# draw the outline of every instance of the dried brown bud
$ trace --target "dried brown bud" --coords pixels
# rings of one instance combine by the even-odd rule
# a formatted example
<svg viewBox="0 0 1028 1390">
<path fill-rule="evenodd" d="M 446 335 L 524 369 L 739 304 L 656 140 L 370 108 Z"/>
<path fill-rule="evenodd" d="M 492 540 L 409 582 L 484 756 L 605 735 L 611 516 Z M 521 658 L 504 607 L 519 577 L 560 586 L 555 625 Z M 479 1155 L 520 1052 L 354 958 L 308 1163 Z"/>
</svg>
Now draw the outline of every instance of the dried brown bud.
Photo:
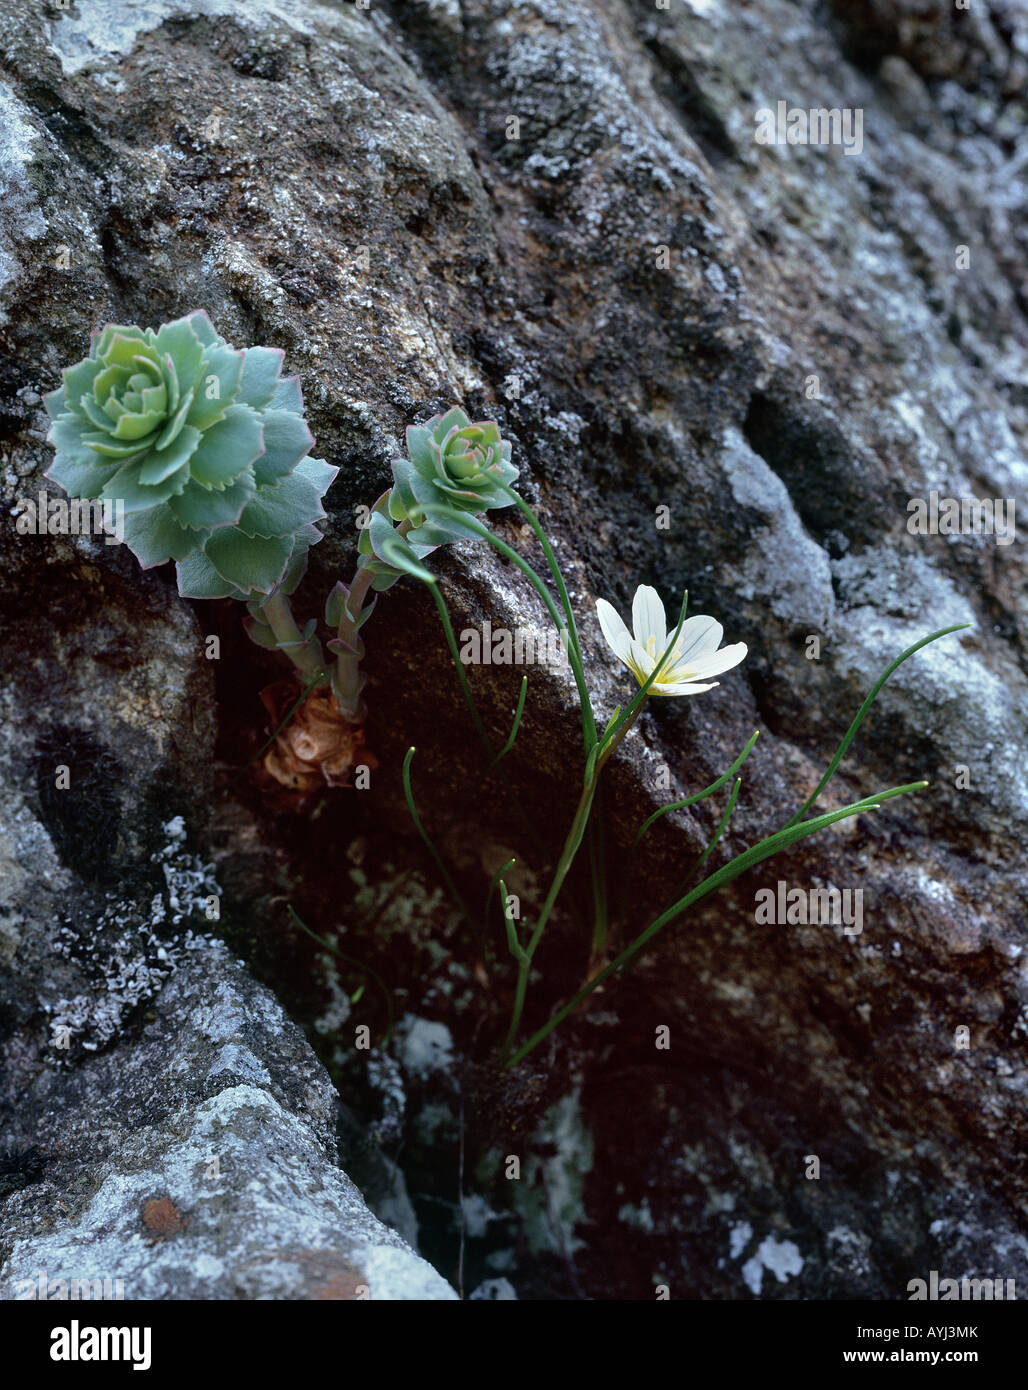
<svg viewBox="0 0 1028 1390">
<path fill-rule="evenodd" d="M 294 713 L 264 758 L 264 769 L 282 785 L 296 791 L 312 791 L 319 785 L 352 786 L 352 771 L 359 766 L 374 768 L 378 761 L 365 745 L 362 725 L 349 723 L 341 713 L 330 688 L 313 690 Z M 264 689 L 261 697 L 277 727 L 297 698 L 297 687 L 293 681 L 282 681 Z"/>
</svg>

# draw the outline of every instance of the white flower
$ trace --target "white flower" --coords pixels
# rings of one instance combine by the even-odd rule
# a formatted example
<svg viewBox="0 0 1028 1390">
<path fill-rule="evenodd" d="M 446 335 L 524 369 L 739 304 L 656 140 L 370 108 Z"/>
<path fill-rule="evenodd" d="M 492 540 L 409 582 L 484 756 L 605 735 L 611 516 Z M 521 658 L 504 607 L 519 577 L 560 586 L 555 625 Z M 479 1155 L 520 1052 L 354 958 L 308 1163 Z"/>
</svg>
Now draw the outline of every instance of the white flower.
<svg viewBox="0 0 1028 1390">
<path fill-rule="evenodd" d="M 713 688 L 720 683 L 709 679 L 738 665 L 747 655 L 746 643 L 738 643 L 720 648 L 723 626 L 710 616 L 698 615 L 684 621 L 674 647 L 662 664 L 660 672 L 648 691 L 651 695 L 666 696 L 699 693 Z M 627 665 L 641 685 L 650 677 L 668 644 L 669 636 L 663 603 L 654 588 L 643 585 L 637 589 L 632 605 L 633 635 L 611 604 L 602 599 L 597 601 L 597 612 L 604 637 L 617 656 Z"/>
</svg>

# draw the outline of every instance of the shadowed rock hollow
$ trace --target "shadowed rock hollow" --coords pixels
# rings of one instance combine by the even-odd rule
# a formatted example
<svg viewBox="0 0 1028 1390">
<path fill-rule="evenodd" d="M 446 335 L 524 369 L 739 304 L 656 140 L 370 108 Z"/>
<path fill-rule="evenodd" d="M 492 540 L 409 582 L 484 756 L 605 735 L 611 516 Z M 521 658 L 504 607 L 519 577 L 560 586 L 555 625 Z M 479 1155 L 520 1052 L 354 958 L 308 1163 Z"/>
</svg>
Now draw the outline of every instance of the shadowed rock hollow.
<svg viewBox="0 0 1028 1390">
<path fill-rule="evenodd" d="M 245 772 L 266 733 L 257 692 L 278 669 L 243 637 L 233 605 L 179 600 L 170 568 L 142 574 L 127 551 L 82 538 L 3 535 L 0 1021 L 3 1031 L 0 1251 L 4 1297 L 27 1270 L 74 1278 L 163 1241 L 141 1297 L 248 1297 L 445 1296 L 445 1284 L 373 1221 L 334 1164 L 326 1075 L 270 998 L 210 935 L 215 929 L 303 1024 L 338 1086 L 343 1163 L 376 1212 L 454 1281 L 462 1224 L 467 1291 L 482 1297 L 698 1298 L 898 1298 L 927 1271 L 1028 1280 L 1023 1159 L 1028 998 L 1025 968 L 1028 819 L 1025 561 L 1022 538 L 910 534 L 911 498 L 975 496 L 1024 502 L 1028 350 L 1028 22 L 1018 4 L 872 3 L 556 0 L 319 4 L 77 0 L 70 10 L 11 0 L 0 18 L 0 368 L 5 512 L 39 490 L 50 455 L 41 398 L 104 321 L 156 323 L 202 306 L 230 342 L 278 345 L 301 380 L 319 453 L 341 468 L 298 606 L 310 614 L 353 561 L 355 509 L 379 496 L 404 428 L 453 403 L 498 419 L 570 579 L 598 713 L 605 719 L 631 690 L 593 620 L 597 595 L 625 610 L 639 582 L 718 617 L 751 654 L 713 693 L 653 708 L 611 764 L 605 802 L 612 887 L 643 907 L 665 900 L 718 821 L 711 803 L 663 820 L 627 883 L 625 851 L 644 815 L 721 773 L 755 727 L 762 730 L 721 855 L 779 827 L 808 795 L 869 685 L 895 654 L 934 628 L 971 625 L 921 652 L 890 681 L 844 763 L 829 804 L 925 776 L 931 789 L 808 841 L 704 904 L 504 1082 L 489 1071 L 512 993 L 498 915 L 478 936 L 463 926 L 405 814 L 398 768 L 414 743 L 417 799 L 469 901 L 482 903 L 492 872 L 515 853 L 511 886 L 530 922 L 578 792 L 575 688 L 561 672 L 531 667 L 527 715 L 507 772 L 530 816 L 527 829 L 500 791 L 466 802 L 482 763 L 430 599 L 408 583 L 386 594 L 367 629 L 372 787 L 288 803 Z M 543 625 L 533 591 L 491 550 L 463 543 L 437 562 L 456 625 Z M 541 950 L 528 1021 L 538 1023 L 580 983 L 589 951 L 584 874 Z M 778 882 L 863 890 L 863 932 L 754 921 L 755 892 Z M 756 112 L 779 105 L 861 111 L 861 148 L 755 142 Z M 233 1161 L 268 1174 L 269 1206 L 224 1203 L 205 1183 L 207 1125 L 227 1124 Z M 494 738 L 506 736 L 521 671 L 485 666 L 469 672 Z M 258 997 L 264 1025 L 241 1041 L 226 1012 Z M 312 1188 L 308 1202 L 281 1168 L 284 1132 Z M 466 1133 L 463 1223 L 455 1201 L 461 1096 Z M 334 958 L 297 930 L 286 904 L 349 958 Z M 154 1234 L 143 1213 L 166 1197 L 180 1217 Z M 161 1096 L 160 1066 L 178 1068 L 180 1109 Z M 533 555 L 517 524 L 494 512 L 496 530 Z M 162 1029 L 194 1030 L 168 1063 Z M 66 799 L 52 790 L 56 765 L 73 769 Z M 103 1114 L 133 1116 L 118 1140 Z M 267 1251 L 243 1234 L 266 1222 Z"/>
</svg>

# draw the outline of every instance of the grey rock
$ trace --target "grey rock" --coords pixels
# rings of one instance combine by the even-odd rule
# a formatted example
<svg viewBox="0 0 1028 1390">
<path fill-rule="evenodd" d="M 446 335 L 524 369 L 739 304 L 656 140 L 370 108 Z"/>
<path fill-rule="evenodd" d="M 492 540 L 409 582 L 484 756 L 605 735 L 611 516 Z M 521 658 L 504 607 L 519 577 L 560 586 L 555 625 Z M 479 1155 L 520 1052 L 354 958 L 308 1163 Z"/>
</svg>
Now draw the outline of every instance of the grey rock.
<svg viewBox="0 0 1028 1390">
<path fill-rule="evenodd" d="M 274 997 L 253 981 L 219 941 L 193 937 L 181 964 L 160 992 L 138 1037 L 69 1070 L 48 1067 L 22 1092 L 18 1111 L 6 1127 L 6 1141 L 16 1152 L 31 1153 L 37 1174 L 31 1183 L 9 1195 L 0 1210 L 0 1297 L 37 1297 L 41 1278 L 49 1289 L 107 1279 L 128 1299 L 455 1299 L 449 1285 L 394 1232 L 372 1216 L 356 1188 L 335 1163 L 335 1092 L 297 1027 L 285 1018 Z"/>
<path fill-rule="evenodd" d="M 919 796 L 806 845 L 673 930 L 506 1089 L 466 1097 L 489 1211 L 513 1211 L 500 1160 L 522 1149 L 558 1235 L 531 1262 L 495 1248 L 472 1286 L 521 1296 L 902 1297 L 931 1268 L 1027 1278 L 1023 1152 L 1028 986 L 1024 970 L 1027 668 L 1024 540 L 912 535 L 907 503 L 930 492 L 1016 499 L 1024 505 L 1028 394 L 1028 21 L 1014 0 L 959 15 L 947 4 L 692 1 L 664 10 L 607 0 L 306 4 L 153 0 L 124 7 L 77 0 L 72 14 L 11 0 L 0 17 L 0 393 L 5 511 L 40 487 L 48 454 L 41 397 L 105 319 L 156 322 L 201 304 L 234 342 L 268 341 L 300 372 L 318 445 L 341 469 L 305 592 L 310 611 L 352 557 L 354 508 L 382 492 L 405 426 L 459 398 L 512 438 L 525 490 L 566 566 L 598 713 L 606 717 L 630 689 L 593 623 L 593 600 L 627 605 L 639 581 L 717 615 L 750 658 L 705 699 L 648 712 L 610 770 L 608 856 L 617 868 L 645 815 L 714 779 L 757 725 L 762 733 L 724 849 L 775 829 L 807 797 L 871 680 L 925 632 L 958 621 L 973 628 L 923 651 L 888 684 L 831 793 L 847 799 L 898 781 L 931 779 Z M 19 1117 L 20 1096 L 46 1097 L 47 1113 L 84 1117 L 88 1089 L 117 1063 L 146 1096 L 146 1032 L 209 947 L 176 921 L 172 896 L 202 901 L 218 886 L 248 959 L 301 1012 L 307 1005 L 292 937 L 283 943 L 282 902 L 306 895 L 405 998 L 401 1009 L 476 1062 L 501 1027 L 507 978 L 486 983 L 426 867 L 397 789 L 402 755 L 417 741 L 420 805 L 436 828 L 460 802 L 478 768 L 427 597 L 398 585 L 367 630 L 376 787 L 357 812 L 341 793 L 301 832 L 258 796 L 214 799 L 210 749 L 249 717 L 223 682 L 217 711 L 206 633 L 218 631 L 237 686 L 259 685 L 274 669 L 232 641 L 236 615 L 185 604 L 116 549 L 70 538 L 25 538 L 0 550 L 6 913 L 0 919 L 7 1126 L 21 1145 L 16 1211 L 44 1198 L 57 1155 L 25 1156 L 43 1101 Z M 529 714 L 507 768 L 523 802 L 544 809 L 529 829 L 505 816 L 500 796 L 439 833 L 469 898 L 515 853 L 526 915 L 542 892 L 578 783 L 574 688 L 566 671 L 531 671 Z M 313 1031 L 339 1071 L 390 1095 L 389 1142 L 421 1134 L 402 1157 L 413 1212 L 380 1154 L 381 1199 L 411 1233 L 424 1211 L 456 1203 L 454 1087 L 389 1055 L 357 1056 L 334 989 L 336 1030 Z M 260 1115 L 276 1135 L 308 1121 L 276 1088 L 275 1051 L 232 1036 L 188 1056 L 173 1050 L 196 1093 L 180 1117 L 192 1174 L 217 1114 L 242 1145 Z M 439 561 L 459 622 L 538 626 L 546 620 L 530 587 L 490 551 L 463 545 Z M 864 888 L 868 919 L 861 937 L 753 922 L 753 890 L 778 878 Z M 140 1120 L 140 1170 L 190 1223 L 170 1235 L 184 1287 L 215 1287 L 202 1271 L 214 1245 L 195 1186 Z M 240 1274 L 231 1297 L 316 1284 L 336 1254 L 373 1279 L 348 1242 L 323 1234 L 345 1209 L 335 1174 L 323 1204 L 294 1193 L 322 1253 L 287 1269 L 277 1256 Z M 754 141 L 756 111 L 826 104 L 861 109 L 861 153 Z M 645 843 L 632 899 L 660 900 L 714 828 L 704 808 L 666 817 Z M 150 1197 L 114 1169 L 75 1206 L 54 1255 L 114 1212 L 110 1250 L 133 1250 L 127 1212 Z M 538 1016 L 577 986 L 588 949 L 571 910 L 559 914 L 539 984 Z M 475 671 L 491 733 L 502 739 L 517 693 L 517 672 Z M 237 1197 L 285 1247 L 290 1238 L 254 1194 Z M 51 1023 L 71 1027 L 73 1055 L 55 1072 Z M 54 767 L 71 763 L 76 801 L 51 796 Z M 291 1144 L 308 1175 L 326 1132 Z M 244 1149 L 276 1193 L 286 1170 Z M 32 1238 L 17 1224 L 19 1270 L 33 1265 Z M 672 1051 L 653 1055 L 653 1028 L 671 1028 Z M 820 1155 L 819 1182 L 803 1177 L 803 1155 Z"/>
</svg>

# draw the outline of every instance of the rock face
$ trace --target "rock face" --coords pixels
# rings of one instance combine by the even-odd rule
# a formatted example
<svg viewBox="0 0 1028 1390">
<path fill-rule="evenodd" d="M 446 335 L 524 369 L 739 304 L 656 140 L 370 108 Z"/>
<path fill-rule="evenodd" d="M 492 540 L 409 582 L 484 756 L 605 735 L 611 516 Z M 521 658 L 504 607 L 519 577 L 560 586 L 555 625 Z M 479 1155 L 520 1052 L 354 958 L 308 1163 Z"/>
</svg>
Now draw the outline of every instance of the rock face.
<svg viewBox="0 0 1028 1390">
<path fill-rule="evenodd" d="M 456 1046 L 450 1071 L 380 1049 L 372 1072 L 356 1051 L 348 1001 L 313 1035 L 381 1151 L 398 1144 L 435 1262 L 451 1274 L 459 1224 L 482 1296 L 679 1297 L 901 1297 L 929 1271 L 1028 1280 L 1023 1152 L 1028 1004 L 1025 969 L 1028 697 L 1024 540 L 1007 534 L 918 534 L 909 503 L 936 497 L 1024 501 L 1028 350 L 1028 20 L 1012 0 L 955 11 L 950 4 L 591 0 L 371 0 L 370 7 L 171 0 L 116 6 L 79 0 L 67 11 L 11 0 L 0 19 L 0 330 L 5 510 L 38 492 L 48 457 L 40 398 L 105 320 L 154 323 L 202 306 L 229 341 L 279 345 L 301 378 L 320 453 L 343 469 L 328 499 L 333 521 L 301 595 L 309 613 L 354 556 L 354 509 L 381 493 L 401 430 L 455 401 L 499 419 L 571 581 L 597 709 L 605 718 L 629 690 L 590 617 L 598 594 L 625 608 L 640 581 L 719 617 L 751 655 L 714 693 L 647 713 L 609 771 L 607 857 L 629 900 L 660 903 L 717 822 L 704 808 L 664 819 L 626 889 L 623 856 L 643 816 L 721 773 L 755 726 L 763 730 L 724 848 L 734 852 L 786 821 L 809 792 L 871 681 L 900 650 L 936 627 L 972 626 L 922 651 L 893 678 L 841 769 L 839 801 L 925 775 L 933 787 L 757 869 L 668 935 L 502 1092 L 455 1076 L 462 1062 L 485 1063 L 510 1001 L 501 943 L 464 938 L 403 815 L 398 763 L 418 743 L 417 797 L 469 898 L 513 852 L 529 919 L 576 797 L 574 690 L 561 672 L 531 671 L 529 713 L 508 767 L 539 844 L 497 798 L 463 809 L 475 752 L 430 602 L 400 585 L 366 630 L 375 785 L 285 816 L 252 788 L 215 785 L 210 753 L 245 763 L 260 737 L 256 689 L 276 671 L 241 642 L 232 605 L 185 605 L 166 577 L 93 540 L 5 535 L 2 564 L 6 910 L 0 921 L 9 1197 L 0 1209 L 5 1279 L 67 1269 L 76 1246 L 157 1296 L 339 1296 L 362 1282 L 377 1296 L 445 1296 L 446 1288 L 362 1211 L 330 1157 L 325 1080 L 258 988 L 187 921 L 217 894 L 233 944 L 304 1018 L 317 1014 L 282 909 L 295 898 L 316 930 L 352 934 L 348 951 Z M 542 625 L 533 592 L 490 551 L 463 544 L 439 564 L 457 624 Z M 863 891 L 863 932 L 755 921 L 754 893 L 777 882 Z M 556 919 L 531 1010 L 535 1023 L 580 983 L 589 931 L 570 909 Z M 835 144 L 761 142 L 780 106 L 840 111 Z M 514 671 L 472 672 L 489 727 L 505 731 L 518 687 Z M 453 1199 L 460 1094 L 466 1096 L 467 1172 L 461 1221 L 432 1231 L 427 1212 Z M 78 1188 L 62 1146 L 73 1132 L 90 1153 Z M 221 1186 L 203 1177 L 214 1135 L 226 1136 Z M 523 1157 L 521 1187 L 503 1177 L 508 1155 Z M 229 1160 L 257 1176 L 234 1187 Z M 177 1104 L 153 1081 L 176 1076 Z"/>
<path fill-rule="evenodd" d="M 356 1188 L 334 1162 L 336 1093 L 296 1026 L 286 1020 L 274 998 L 251 979 L 220 942 L 196 939 L 158 998 L 138 1037 L 71 1069 L 49 1068 L 30 1082 L 6 1134 L 18 1152 L 34 1155 L 35 1170 L 3 1202 L 0 1247 L 4 1249 L 3 1297 L 74 1296 L 72 1281 L 88 1289 L 97 1281 L 111 1280 L 108 1295 L 136 1299 L 455 1299 L 450 1286 L 395 1233 L 371 1215 Z"/>
</svg>

